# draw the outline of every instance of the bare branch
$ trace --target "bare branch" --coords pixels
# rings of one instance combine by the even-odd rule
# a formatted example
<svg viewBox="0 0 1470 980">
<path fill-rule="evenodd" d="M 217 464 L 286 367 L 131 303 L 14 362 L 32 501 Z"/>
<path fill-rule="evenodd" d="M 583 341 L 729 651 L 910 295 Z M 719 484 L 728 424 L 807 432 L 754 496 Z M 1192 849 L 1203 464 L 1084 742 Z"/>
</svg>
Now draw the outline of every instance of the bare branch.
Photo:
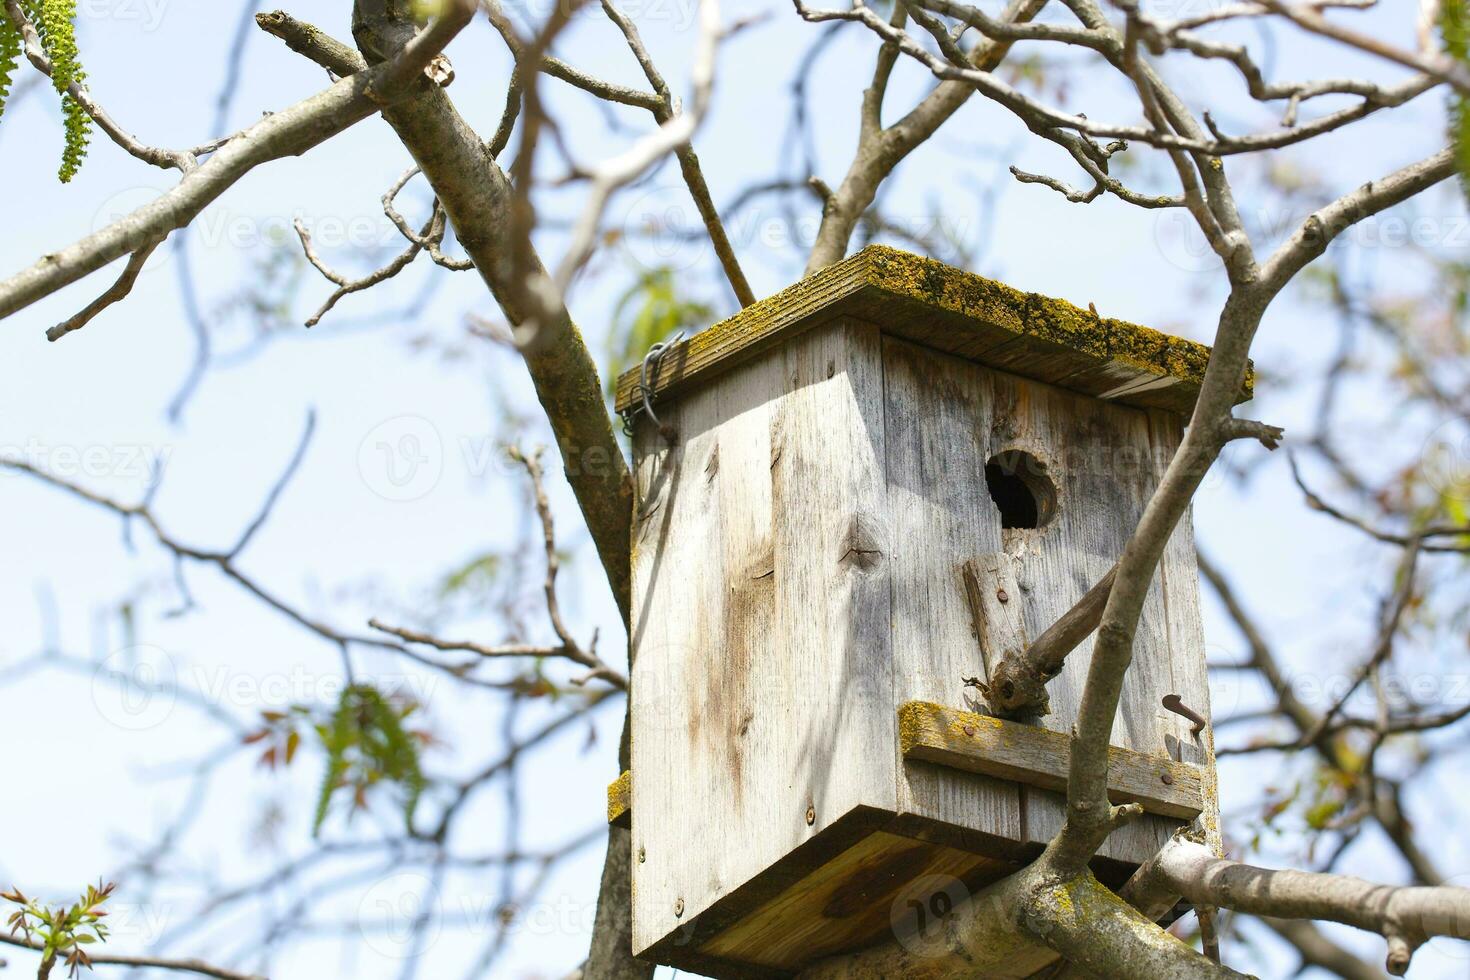
<svg viewBox="0 0 1470 980">
<path fill-rule="evenodd" d="M 1438 53 L 1413 52 L 1398 48 L 1376 37 L 1335 24 L 1324 17 L 1314 4 L 1284 2 L 1280 0 L 1260 0 L 1262 5 L 1286 17 L 1304 29 L 1399 64 L 1433 76 L 1450 84 L 1463 93 L 1470 94 L 1470 68 Z"/>
<path fill-rule="evenodd" d="M 49 341 L 54 341 L 69 333 L 82 328 L 104 310 L 128 296 L 147 262 L 158 245 L 149 245 L 135 252 L 129 260 L 122 274 L 110 288 L 76 315 L 48 329 L 45 335 Z"/>
<path fill-rule="evenodd" d="M 1206 848 L 1183 837 L 1176 837 L 1161 851 L 1154 868 L 1189 901 L 1268 917 L 1337 922 L 1384 936 L 1388 942 L 1387 972 L 1400 977 L 1407 971 L 1413 951 L 1430 938 L 1441 936 L 1470 940 L 1470 889 L 1447 887 L 1390 887 L 1346 876 L 1297 871 L 1273 871 L 1218 858 Z"/>
<path fill-rule="evenodd" d="M 568 478 L 593 538 L 624 624 L 629 618 L 629 546 L 632 511 L 630 476 L 603 401 L 601 380 L 582 337 L 563 306 L 544 350 L 522 352 L 562 453 Z M 432 86 L 400 104 L 385 106 L 384 116 L 414 156 L 447 213 L 461 243 L 512 324 L 526 323 L 533 311 L 521 305 L 525 283 L 511 281 L 515 273 L 506 210 L 513 193 L 505 174 L 488 154 L 482 140 L 461 117 L 444 91 Z M 360 55 L 311 26 L 280 13 L 261 17 L 261 27 L 327 68 L 350 70 L 364 63 Z"/>
<path fill-rule="evenodd" d="M 88 959 L 95 965 L 114 965 L 154 969 L 195 974 L 221 980 L 267 980 L 264 977 L 227 970 L 197 959 L 175 959 L 88 952 Z M 0 943 L 40 952 L 45 948 L 44 941 L 0 933 Z"/>
<path fill-rule="evenodd" d="M 1382 980 L 1384 974 L 1380 968 L 1361 959 L 1336 944 L 1309 922 L 1261 917 L 1260 922 L 1295 949 L 1301 958 L 1303 967 L 1318 967 L 1329 971 L 1347 980 Z"/>
<path fill-rule="evenodd" d="M 487 645 L 466 641 L 448 641 L 423 632 L 387 625 L 376 619 L 369 620 L 369 626 L 409 642 L 431 646 L 439 650 L 471 652 L 488 659 L 511 657 L 534 657 L 567 659 L 588 668 L 589 673 L 573 681 L 580 686 L 594 679 L 604 680 L 619 690 L 628 690 L 628 680 L 623 674 L 605 663 L 596 653 L 596 636 L 585 650 L 568 630 L 562 617 L 556 586 L 560 561 L 556 546 L 553 518 L 544 483 L 544 474 L 540 463 L 541 449 L 530 455 L 512 447 L 508 453 L 525 468 L 531 481 L 535 506 L 542 528 L 547 570 L 543 588 L 549 620 L 560 642 L 554 646 L 522 644 Z"/>
<path fill-rule="evenodd" d="M 382 105 L 403 97 L 424 69 L 474 12 L 465 0 L 456 0 L 449 12 L 411 42 L 395 60 L 340 81 L 322 93 L 266 117 L 223 146 L 203 165 L 188 170 L 175 188 L 131 214 L 59 252 L 43 256 L 34 266 L 0 283 L 0 319 L 10 315 L 119 258 L 157 245 L 173 231 L 190 223 L 203 209 L 245 174 L 260 165 L 288 155 L 298 155 L 341 132 L 375 112 Z"/>
<path fill-rule="evenodd" d="M 703 222 L 719 261 L 733 292 L 742 307 L 752 304 L 756 298 L 742 270 L 713 200 L 700 163 L 691 143 L 685 143 L 675 150 L 681 169 L 681 173 Z M 603 9 L 623 34 L 630 48 L 659 98 L 659 106 L 653 110 L 656 121 L 662 126 L 674 117 L 676 108 L 671 92 L 648 52 L 634 23 L 609 0 L 602 0 Z"/>
</svg>

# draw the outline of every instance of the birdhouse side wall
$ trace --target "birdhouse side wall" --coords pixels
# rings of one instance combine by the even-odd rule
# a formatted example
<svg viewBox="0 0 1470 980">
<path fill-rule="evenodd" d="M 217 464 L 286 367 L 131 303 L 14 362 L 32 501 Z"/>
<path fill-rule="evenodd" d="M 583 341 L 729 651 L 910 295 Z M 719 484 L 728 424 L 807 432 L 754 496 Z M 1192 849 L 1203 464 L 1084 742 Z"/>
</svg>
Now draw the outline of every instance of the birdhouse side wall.
<svg viewBox="0 0 1470 980">
<path fill-rule="evenodd" d="M 1172 413 L 1113 404 L 884 337 L 888 499 L 893 550 L 891 607 L 896 700 L 962 706 L 976 694 L 963 686 L 963 677 L 984 677 L 1002 650 L 986 650 L 987 632 L 1020 646 L 1037 637 L 1103 577 L 1121 554 L 1180 439 L 1180 418 Z M 1187 517 L 1173 537 L 1145 603 L 1111 744 L 1213 769 L 1212 753 L 1191 735 L 1191 724 L 1161 707 L 1163 696 L 1174 692 L 1202 713 L 1209 710 L 1192 536 Z M 1064 804 L 1060 794 L 916 762 L 900 763 L 899 805 L 910 816 L 1015 842 L 1031 854 L 1060 830 Z M 986 461 L 1015 452 L 1025 453 L 1055 496 L 1052 518 L 1037 529 L 1004 529 L 986 481 Z M 1069 656 L 1062 674 L 1047 684 L 1051 711 L 1034 723 L 1064 734 L 1074 725 L 1093 649 L 1090 637 Z M 1135 865 L 1153 855 L 1181 823 L 1150 814 L 1110 836 L 1099 854 Z"/>
<path fill-rule="evenodd" d="M 890 635 L 882 342 L 875 327 L 842 320 L 809 332 L 657 410 L 676 433 L 672 446 L 645 420 L 635 433 L 636 503 L 633 550 L 633 940 L 637 952 L 680 930 L 716 902 L 856 812 L 896 810 L 896 727 Z"/>
</svg>

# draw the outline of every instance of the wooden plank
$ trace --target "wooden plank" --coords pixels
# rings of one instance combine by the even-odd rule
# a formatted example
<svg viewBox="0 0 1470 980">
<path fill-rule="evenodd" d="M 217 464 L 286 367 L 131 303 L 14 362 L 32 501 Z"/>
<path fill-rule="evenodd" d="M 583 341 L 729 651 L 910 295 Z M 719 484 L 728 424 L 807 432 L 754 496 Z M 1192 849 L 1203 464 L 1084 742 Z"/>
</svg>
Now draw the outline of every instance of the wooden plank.
<svg viewBox="0 0 1470 980">
<path fill-rule="evenodd" d="M 1018 782 L 1056 792 L 1064 791 L 1069 767 L 1069 738 L 1040 727 L 957 710 L 925 702 L 909 702 L 899 707 L 899 732 L 901 752 L 906 760 L 921 761 Z M 1114 803 L 1137 802 L 1151 813 L 1190 821 L 1204 810 L 1201 768 L 1113 746 L 1109 754 L 1109 793 Z"/>
<path fill-rule="evenodd" d="M 1156 480 L 1145 413 L 976 366 L 972 370 L 992 390 L 992 414 L 975 421 L 990 437 L 981 459 L 1019 451 L 1032 458 L 1030 478 L 1051 484 L 1056 500 L 1052 521 L 1037 529 L 1004 530 L 1004 550 L 1012 556 L 1021 594 L 1019 604 L 1029 635 L 1038 636 L 1062 617 L 1114 566 L 1142 513 Z M 1167 734 L 1173 727 L 1157 723 L 1161 697 L 1170 692 L 1170 659 L 1197 653 L 1171 649 L 1163 626 L 1162 591 L 1156 581 L 1151 587 L 1135 637 L 1133 661 L 1126 675 L 1111 742 L 1119 747 L 1167 758 Z M 1035 722 L 1063 735 L 1074 726 L 1085 685 L 1094 639 L 1089 637 L 1065 660 L 1061 673 L 1046 685 L 1051 711 Z M 1111 834 L 1098 853 L 1134 865 L 1151 857 L 1177 828 L 1177 823 L 1148 814 Z M 1043 846 L 1061 830 L 1065 816 L 1064 800 L 1056 793 L 1028 787 L 1022 791 L 1024 814 L 1023 840 Z"/>
<path fill-rule="evenodd" d="M 607 791 L 607 820 L 609 824 L 622 827 L 631 827 L 632 787 L 631 771 L 624 771 L 617 780 L 609 784 Z"/>
<path fill-rule="evenodd" d="M 889 628 L 892 535 L 889 528 L 884 465 L 883 369 L 878 331 L 865 324 L 840 321 L 794 340 L 784 348 L 785 390 L 772 422 L 770 458 L 776 589 L 774 636 L 779 638 L 779 668 L 763 679 L 761 694 L 773 711 L 771 739 L 759 756 L 787 788 L 780 815 L 806 839 L 859 805 L 894 811 L 897 759 L 893 752 L 893 668 Z"/>
<path fill-rule="evenodd" d="M 1169 540 L 1160 566 L 1170 648 L 1201 651 L 1198 655 L 1170 658 L 1173 693 L 1179 694 L 1184 703 L 1208 719 L 1212 718 L 1203 626 L 1200 609 L 1198 574 L 1191 506 Z M 1198 738 L 1191 733 L 1192 723 L 1170 712 L 1161 723 L 1171 726 L 1170 747 L 1172 757 L 1199 766 L 1205 774 L 1205 811 L 1199 820 L 1209 845 L 1223 856 L 1213 732 L 1208 724 Z M 1181 420 L 1169 412 L 1149 412 L 1156 468 L 1160 479 L 1182 440 Z"/>
<path fill-rule="evenodd" d="M 1187 413 L 1192 409 L 1209 355 L 1208 347 L 1119 320 L 1102 318 L 1065 301 L 1023 292 L 942 263 L 876 244 L 801 281 L 669 349 L 652 383 L 656 396 L 685 391 L 747 361 L 802 332 L 849 315 L 878 324 L 885 333 L 1033 379 L 1122 403 Z M 619 412 L 634 404 L 639 375 L 636 369 L 619 378 L 616 401 Z M 1249 399 L 1252 381 L 1249 375 L 1239 397 Z"/>
<path fill-rule="evenodd" d="M 678 444 L 662 448 L 640 423 L 638 449 L 639 512 L 634 559 L 633 785 L 638 804 L 632 815 L 635 848 L 645 859 L 634 866 L 634 949 L 663 949 L 703 917 L 770 871 L 778 877 L 793 854 L 860 809 L 891 816 L 895 808 L 896 756 L 888 625 L 888 543 L 883 466 L 882 366 L 875 329 L 839 322 L 809 333 L 667 406 Z M 660 457 L 661 480 L 651 472 L 646 457 Z M 710 846 L 689 847 L 694 834 Z"/>
<path fill-rule="evenodd" d="M 718 449 L 718 393 L 708 389 L 668 407 L 662 417 L 677 428 L 677 443 L 669 447 L 650 424 L 640 424 L 635 433 L 635 458 L 639 461 L 633 551 L 633 666 L 631 751 L 634 795 L 639 803 L 632 813 L 632 848 L 646 859 L 633 862 L 632 947 L 638 953 L 680 927 L 675 903 L 695 915 L 721 894 L 724 886 L 710 878 L 707 862 L 694 860 L 686 842 L 708 812 L 727 803 L 723 768 L 712 764 L 696 734 L 707 709 L 707 683 L 711 658 L 717 658 L 723 603 L 723 571 L 719 541 L 719 498 L 710 475 Z"/>
<path fill-rule="evenodd" d="M 913 344 L 884 337 L 885 421 L 890 522 L 893 532 L 891 626 L 894 667 L 892 704 L 913 700 L 959 703 L 965 677 L 985 673 L 984 653 L 966 592 L 962 568 L 966 561 L 1001 550 L 1001 530 L 984 480 L 984 458 L 979 442 L 988 432 L 990 393 L 967 361 L 937 356 Z M 1020 794 L 1016 785 L 982 778 L 957 779 L 936 769 L 897 766 L 899 812 L 1007 841 L 1018 856 L 1024 842 Z M 896 744 L 887 750 L 898 759 Z"/>
<path fill-rule="evenodd" d="M 939 908 L 954 908 L 980 888 L 1014 870 L 1009 864 L 967 852 L 878 830 L 794 884 L 701 947 L 701 953 L 793 973 L 806 965 L 836 953 L 856 950 L 893 937 L 897 909 L 904 910 L 911 899 L 929 908 L 933 896 L 943 890 L 950 901 Z M 940 928 L 938 924 L 925 922 L 926 929 Z"/>
</svg>

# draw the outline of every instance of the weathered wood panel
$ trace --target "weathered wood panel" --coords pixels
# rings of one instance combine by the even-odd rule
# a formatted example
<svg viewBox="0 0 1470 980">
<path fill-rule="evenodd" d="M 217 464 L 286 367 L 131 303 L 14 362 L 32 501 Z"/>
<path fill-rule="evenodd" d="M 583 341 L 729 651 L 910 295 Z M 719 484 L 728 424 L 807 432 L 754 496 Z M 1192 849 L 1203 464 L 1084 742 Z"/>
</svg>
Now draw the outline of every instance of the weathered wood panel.
<svg viewBox="0 0 1470 980">
<path fill-rule="evenodd" d="M 964 587 L 964 563 L 1001 550 L 1000 524 L 985 483 L 982 443 L 988 432 L 991 399 L 973 364 L 936 355 L 901 341 L 885 337 L 883 350 L 885 371 L 888 498 L 895 545 L 892 563 L 892 645 L 894 661 L 893 704 L 911 701 L 961 703 L 963 677 L 984 673 L 982 651 Z M 1022 837 L 1020 793 L 1014 784 L 982 777 L 962 777 L 927 767 L 899 766 L 898 790 L 900 810 L 1020 844 Z"/>
<path fill-rule="evenodd" d="M 1200 609 L 1199 578 L 1190 507 L 1167 544 L 1160 567 L 1166 611 L 1173 693 L 1179 694 L 1184 703 L 1207 719 L 1212 719 L 1204 632 Z M 1166 710 L 1160 720 L 1169 733 L 1170 753 L 1177 759 L 1197 765 L 1205 772 L 1205 811 L 1200 820 L 1211 846 L 1223 855 L 1212 726 L 1207 725 L 1198 737 L 1191 734 L 1192 722 Z M 1156 471 L 1159 479 L 1177 450 L 1182 437 L 1181 419 L 1170 412 L 1149 412 L 1150 428 Z"/>
<path fill-rule="evenodd" d="M 1018 635 L 1036 637 L 1066 612 L 1116 562 L 1157 478 L 1146 414 L 1025 380 L 889 338 L 885 342 L 890 494 L 895 532 L 904 545 L 894 556 L 895 699 L 962 704 L 962 677 L 985 673 L 980 627 L 965 594 L 962 565 L 969 560 L 1010 561 L 1011 567 L 995 574 L 1015 577 L 1018 594 L 1002 607 Z M 1014 804 L 1006 800 L 1013 788 L 912 766 L 906 768 L 901 797 L 914 812 L 1033 845 L 1045 844 L 1060 829 L 1063 810 L 1059 795 L 1034 788 L 1023 788 Z M 1155 583 L 1140 624 L 1134 667 L 1126 680 L 1114 745 L 1165 757 L 1174 725 L 1159 723 L 1160 701 L 1173 688 L 1161 586 Z M 983 475 L 987 459 L 1012 450 L 1024 451 L 1040 463 L 1056 492 L 1056 511 L 1049 523 L 1036 530 L 1003 529 Z M 1049 685 L 1053 711 L 1036 722 L 1052 731 L 1067 732 L 1075 718 L 1093 643 L 1089 638 L 1070 657 L 1062 675 Z M 1177 824 L 1151 815 L 1112 836 L 1101 855 L 1135 863 L 1153 854 Z"/>
<path fill-rule="evenodd" d="M 640 425 L 634 591 L 636 656 L 633 726 L 634 846 L 644 859 L 635 865 L 634 932 L 639 951 L 692 924 L 699 915 L 858 807 L 895 808 L 891 663 L 888 636 L 888 540 L 883 467 L 882 364 L 874 330 L 838 323 L 816 331 L 659 411 L 678 430 L 674 449 L 649 444 L 649 425 Z"/>
<path fill-rule="evenodd" d="M 716 895 L 708 864 L 690 861 L 686 841 L 712 809 L 730 805 L 723 761 L 705 758 L 698 734 L 712 707 L 707 684 L 721 673 L 722 649 L 711 638 L 720 636 L 724 607 L 724 571 L 721 560 L 719 497 L 713 475 L 717 463 L 719 396 L 713 388 L 661 407 L 663 419 L 678 428 L 678 441 L 670 448 L 650 425 L 640 425 L 636 434 L 638 465 L 633 559 L 634 665 L 631 742 L 633 790 L 638 802 L 632 813 L 633 875 L 633 943 L 635 951 L 644 949 L 677 928 L 676 902 L 682 901 L 698 911 Z"/>
<path fill-rule="evenodd" d="M 877 330 L 845 321 L 807 334 L 785 347 L 786 391 L 773 417 L 771 471 L 773 486 L 777 596 L 776 636 L 783 649 L 785 672 L 763 695 L 782 705 L 783 733 L 772 741 L 782 754 L 765 756 L 799 794 L 786 815 L 807 835 L 814 834 L 858 805 L 895 808 L 893 692 L 893 668 L 889 633 L 891 546 L 884 462 L 883 366 Z"/>
<path fill-rule="evenodd" d="M 789 887 L 742 921 L 702 945 L 701 952 L 725 959 L 761 965 L 791 973 L 828 955 L 893 939 L 895 928 L 940 928 L 938 921 L 906 922 L 912 901 L 927 912 L 938 892 L 945 892 L 946 903 L 939 905 L 940 911 L 958 904 L 980 887 L 1010 872 L 1010 866 L 957 849 L 877 830 L 816 871 Z"/>
<path fill-rule="evenodd" d="M 1039 727 L 923 702 L 910 702 L 899 707 L 900 746 L 904 757 L 1060 792 L 1065 790 L 1069 770 L 1070 744 L 1068 736 Z M 1187 821 L 1196 818 L 1203 810 L 1202 771 L 1198 766 L 1114 747 L 1109 754 L 1109 798 L 1116 804 L 1135 802 L 1151 813 Z"/>
<path fill-rule="evenodd" d="M 1051 522 L 1035 530 L 1014 529 L 1004 532 L 1004 550 L 1013 557 L 1021 592 L 1021 607 L 1029 635 L 1037 636 L 1071 608 L 1115 563 L 1133 530 L 1156 480 L 1145 413 L 975 366 L 992 387 L 994 411 L 989 421 L 988 457 L 1019 449 L 1034 458 L 1056 490 L 1056 510 Z M 1155 581 L 1143 611 L 1111 741 L 1113 745 L 1150 755 L 1167 756 L 1166 728 L 1157 721 L 1161 698 L 1170 691 L 1169 650 L 1164 629 L 1162 591 Z M 1091 658 L 1093 638 L 1086 639 L 1067 659 L 1061 674 L 1048 684 L 1052 710 L 1037 723 L 1055 732 L 1067 733 L 1075 721 Z M 1099 854 L 1136 864 L 1151 856 L 1177 827 L 1177 822 L 1147 814 L 1111 835 Z M 1025 839 L 1041 845 L 1052 839 L 1061 827 L 1065 809 L 1060 794 L 1029 788 L 1024 791 Z"/>
</svg>

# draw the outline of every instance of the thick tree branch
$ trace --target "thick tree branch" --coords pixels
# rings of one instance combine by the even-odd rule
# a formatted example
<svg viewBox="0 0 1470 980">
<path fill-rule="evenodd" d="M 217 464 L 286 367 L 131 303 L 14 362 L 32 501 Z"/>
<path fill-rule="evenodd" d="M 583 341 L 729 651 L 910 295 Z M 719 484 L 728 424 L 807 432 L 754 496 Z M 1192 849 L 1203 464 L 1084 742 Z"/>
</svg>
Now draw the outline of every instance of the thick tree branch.
<svg viewBox="0 0 1470 980">
<path fill-rule="evenodd" d="M 939 925 L 911 938 L 819 962 L 801 973 L 798 980 L 889 980 L 896 977 L 940 978 L 1026 975 L 1049 960 L 1043 950 L 1050 949 L 1091 976 L 1113 980 L 1158 980 L 1161 976 L 1189 980 L 1244 980 L 1243 975 L 1207 960 L 1094 879 L 1090 873 L 1063 874 L 1045 858 L 989 887 L 959 905 Z"/>
<path fill-rule="evenodd" d="M 1077 719 L 1069 772 L 1068 817 L 1062 832 L 1050 846 L 1069 863 L 1081 867 L 1113 827 L 1107 796 L 1107 751 L 1142 606 L 1168 540 L 1206 472 L 1231 434 L 1231 405 L 1245 375 L 1250 346 L 1269 302 L 1301 267 L 1325 249 L 1330 239 L 1352 224 L 1396 204 L 1453 174 L 1452 154 L 1445 152 L 1403 169 L 1323 208 L 1275 255 L 1257 278 L 1238 278 L 1222 312 L 1211 357 L 1191 421 L 1184 438 L 1119 560 L 1118 571 L 1099 630 Z M 1252 270 L 1235 268 L 1236 277 Z"/>
<path fill-rule="evenodd" d="M 1402 977 L 1408 968 L 1413 951 L 1429 938 L 1441 936 L 1470 940 L 1470 889 L 1447 887 L 1389 887 L 1346 876 L 1297 871 L 1273 871 L 1218 858 L 1205 847 L 1178 836 L 1164 848 L 1154 866 L 1157 873 L 1189 901 L 1257 915 L 1288 919 L 1338 922 L 1384 936 L 1388 941 L 1387 969 L 1393 975 Z"/>
</svg>

